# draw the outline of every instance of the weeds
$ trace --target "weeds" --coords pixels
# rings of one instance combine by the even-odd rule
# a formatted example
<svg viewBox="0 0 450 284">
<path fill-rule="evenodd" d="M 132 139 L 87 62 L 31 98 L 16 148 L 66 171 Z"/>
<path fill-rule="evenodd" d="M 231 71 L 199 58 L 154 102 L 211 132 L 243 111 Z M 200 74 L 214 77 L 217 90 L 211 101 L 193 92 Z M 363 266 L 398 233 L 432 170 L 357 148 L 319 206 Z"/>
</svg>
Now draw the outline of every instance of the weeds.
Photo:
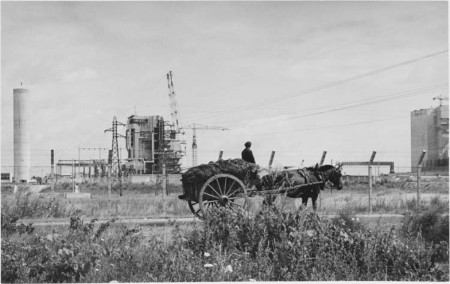
<svg viewBox="0 0 450 284">
<path fill-rule="evenodd" d="M 246 281 L 311 281 L 315 280 L 390 281 L 448 281 L 448 273 L 437 264 L 444 262 L 448 264 L 448 255 L 439 255 L 436 247 L 429 244 L 418 234 L 396 236 L 393 229 L 372 231 L 359 224 L 357 220 L 349 215 L 342 214 L 334 219 L 319 219 L 316 214 L 303 212 L 289 213 L 266 208 L 253 217 L 233 213 L 219 208 L 208 214 L 204 222 L 189 229 L 174 228 L 171 241 L 163 241 L 158 236 L 146 237 L 141 227 L 111 226 L 113 220 L 97 227 L 95 220 L 86 222 L 76 215 L 72 216 L 68 230 L 41 236 L 29 234 L 18 236 L 16 231 L 2 240 L 2 282 L 109 282 L 113 280 L 121 282 L 159 282 Z M 444 242 L 440 250 L 449 246 Z"/>
<path fill-rule="evenodd" d="M 50 217 L 57 218 L 66 216 L 66 212 L 65 205 L 62 199 L 59 195 L 46 195 L 34 194 L 29 192 L 23 191 L 19 191 L 14 197 L 13 204 L 9 204 L 2 205 L 2 214 L 14 215 L 20 218 L 26 218 L 35 217 L 39 218 L 44 217 Z"/>
<path fill-rule="evenodd" d="M 94 217 L 124 214 L 158 215 L 162 209 L 161 199 L 126 198 L 106 200 L 65 200 L 54 194 L 40 195 L 20 191 L 7 207 L 2 204 L 2 253 L 1 282 L 19 282 L 140 282 L 271 281 L 448 281 L 448 240 L 449 236 L 448 201 L 443 201 L 437 197 L 421 204 L 424 214 L 418 214 L 415 199 L 391 201 L 384 197 L 387 191 L 383 189 L 373 207 L 377 212 L 403 210 L 409 213 L 404 219 L 398 235 L 394 228 L 373 230 L 362 225 L 353 214 L 367 211 L 366 203 L 349 196 L 333 195 L 334 201 L 345 203 L 337 217 L 332 219 L 320 218 L 314 213 L 303 211 L 290 212 L 265 207 L 251 216 L 241 213 L 237 214 L 220 208 L 211 211 L 202 223 L 185 229 L 175 226 L 170 240 L 145 235 L 146 228 L 126 226 L 115 224 L 114 219 L 99 225 L 96 219 L 86 220 L 80 216 L 85 215 Z M 60 232 L 37 233 L 32 224 L 18 224 L 19 218 L 39 217 L 62 217 L 70 219 L 70 224 Z M 191 214 L 184 202 L 176 199 L 166 199 L 166 214 L 182 215 Z"/>
</svg>

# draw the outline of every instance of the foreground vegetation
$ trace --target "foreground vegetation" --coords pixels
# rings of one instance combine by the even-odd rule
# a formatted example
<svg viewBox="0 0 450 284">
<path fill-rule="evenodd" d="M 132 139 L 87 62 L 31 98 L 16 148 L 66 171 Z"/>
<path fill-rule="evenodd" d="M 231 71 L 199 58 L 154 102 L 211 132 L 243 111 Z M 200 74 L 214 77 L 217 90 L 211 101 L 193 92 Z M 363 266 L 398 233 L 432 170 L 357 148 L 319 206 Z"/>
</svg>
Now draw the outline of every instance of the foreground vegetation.
<svg viewBox="0 0 450 284">
<path fill-rule="evenodd" d="M 31 224 L 17 224 L 18 217 L 2 212 L 2 253 L 1 282 L 118 282 L 231 281 L 291 281 L 336 280 L 359 281 L 366 280 L 377 281 L 448 281 L 448 237 L 448 216 L 445 205 L 427 210 L 424 214 L 412 214 L 407 217 L 400 228 L 386 228 L 368 229 L 351 215 L 343 214 L 333 219 L 319 218 L 316 214 L 303 212 L 287 213 L 273 209 L 265 208 L 252 217 L 220 209 L 211 212 L 201 224 L 185 228 L 175 226 L 170 238 L 163 240 L 158 236 L 145 234 L 146 228 L 114 225 L 114 220 L 97 226 L 94 220 L 85 222 L 77 215 L 71 216 L 69 227 L 38 232 Z"/>
</svg>

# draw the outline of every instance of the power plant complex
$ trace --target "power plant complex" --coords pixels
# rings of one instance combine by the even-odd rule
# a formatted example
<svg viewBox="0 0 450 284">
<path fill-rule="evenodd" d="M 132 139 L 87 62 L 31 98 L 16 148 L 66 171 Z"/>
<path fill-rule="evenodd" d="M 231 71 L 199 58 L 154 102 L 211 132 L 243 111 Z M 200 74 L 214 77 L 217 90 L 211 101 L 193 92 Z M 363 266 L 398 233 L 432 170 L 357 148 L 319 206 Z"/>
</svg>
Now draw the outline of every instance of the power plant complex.
<svg viewBox="0 0 450 284">
<path fill-rule="evenodd" d="M 172 129 L 168 123 L 164 121 L 163 116 L 143 116 L 131 115 L 127 120 L 125 137 L 126 141 L 127 157 L 123 168 L 127 171 L 136 174 L 158 174 L 162 173 L 164 164 L 167 172 L 179 172 L 181 169 L 180 159 L 184 156 L 185 151 L 183 148 L 185 141 L 178 136 L 176 131 Z"/>
<path fill-rule="evenodd" d="M 109 151 L 108 159 L 101 159 L 73 160 L 59 160 L 56 166 L 56 177 L 63 176 L 62 167 L 71 167 L 71 176 L 94 177 L 101 177 L 108 176 L 119 177 L 134 175 L 171 173 L 178 173 L 182 170 L 181 159 L 186 156 L 186 142 L 183 131 L 189 128 L 193 132 L 192 155 L 192 166 L 197 165 L 197 153 L 196 130 L 227 130 L 226 128 L 215 126 L 207 126 L 194 123 L 184 127 L 181 126 L 172 79 L 172 72 L 168 72 L 167 76 L 170 102 L 171 122 L 164 120 L 163 116 L 157 115 L 132 115 L 127 118 L 126 124 L 118 122 L 115 116 L 113 120 L 113 127 L 104 131 L 113 132 L 111 148 L 97 148 Z M 448 172 L 449 166 L 448 148 L 449 128 L 449 105 L 443 105 L 442 101 L 449 98 L 437 97 L 440 101 L 439 107 L 411 111 L 411 170 L 417 169 L 420 153 L 424 149 L 427 154 L 423 163 L 423 171 Z M 31 170 L 30 135 L 30 115 L 31 111 L 30 98 L 30 90 L 23 88 L 13 89 L 14 143 L 14 154 L 13 181 L 20 183 L 30 182 Z M 126 155 L 119 157 L 118 138 L 125 138 Z M 51 178 L 54 178 L 54 162 L 53 150 L 51 150 Z M 118 134 L 117 125 L 125 126 L 125 134 Z M 9 180 L 10 173 L 2 173 L 2 181 L 7 175 Z"/>
</svg>

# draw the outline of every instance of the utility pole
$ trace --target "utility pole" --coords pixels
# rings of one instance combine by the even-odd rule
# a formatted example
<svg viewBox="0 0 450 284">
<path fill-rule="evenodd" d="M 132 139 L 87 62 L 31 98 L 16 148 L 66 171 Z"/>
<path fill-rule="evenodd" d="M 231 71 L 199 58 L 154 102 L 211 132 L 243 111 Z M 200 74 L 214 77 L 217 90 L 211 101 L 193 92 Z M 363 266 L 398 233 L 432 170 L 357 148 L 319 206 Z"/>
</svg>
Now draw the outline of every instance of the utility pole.
<svg viewBox="0 0 450 284">
<path fill-rule="evenodd" d="M 51 149 L 51 187 L 52 191 L 54 191 L 56 180 L 55 181 L 55 176 L 56 176 L 54 172 L 54 151 L 55 150 Z"/>
<path fill-rule="evenodd" d="M 162 192 L 163 210 L 163 216 L 167 215 L 166 214 L 166 197 L 165 197 L 167 194 L 167 182 L 166 169 L 166 165 L 165 156 L 166 148 L 164 148 L 163 156 L 162 173 Z"/>
</svg>

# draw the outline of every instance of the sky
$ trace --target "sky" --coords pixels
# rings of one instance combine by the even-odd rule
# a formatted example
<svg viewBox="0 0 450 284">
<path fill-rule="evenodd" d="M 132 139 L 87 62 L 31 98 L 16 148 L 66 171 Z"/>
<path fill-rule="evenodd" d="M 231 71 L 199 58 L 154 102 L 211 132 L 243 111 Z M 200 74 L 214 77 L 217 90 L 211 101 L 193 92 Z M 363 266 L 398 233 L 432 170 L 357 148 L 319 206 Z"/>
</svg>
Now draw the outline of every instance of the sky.
<svg viewBox="0 0 450 284">
<path fill-rule="evenodd" d="M 198 163 L 216 160 L 222 149 L 224 159 L 239 158 L 246 141 L 251 141 L 256 163 L 263 167 L 268 165 L 271 152 L 275 151 L 274 166 L 308 166 L 319 162 L 323 150 L 327 151 L 325 163 L 348 161 L 368 161 L 373 151 L 377 152 L 375 161 L 395 161 L 396 171 L 409 171 L 411 156 L 410 111 L 437 106 L 436 95 L 448 96 L 448 5 L 447 1 L 405 2 L 377 1 L 365 2 L 327 1 L 259 2 L 108 2 L 33 2 L 1 1 L 1 158 L 2 172 L 13 170 L 13 89 L 22 86 L 30 90 L 32 107 L 31 140 L 32 175 L 42 175 L 50 171 L 50 149 L 55 149 L 55 160 L 72 159 L 106 158 L 106 150 L 79 150 L 79 148 L 111 148 L 111 133 L 103 130 L 110 128 L 114 116 L 124 124 L 130 115 L 160 115 L 171 122 L 166 73 L 172 71 L 181 125 L 186 126 L 192 123 L 229 128 L 227 131 L 201 130 L 197 131 Z M 187 152 L 182 167 L 191 167 L 192 130 L 186 129 Z M 119 142 L 121 148 L 126 147 L 122 138 Z"/>
</svg>

